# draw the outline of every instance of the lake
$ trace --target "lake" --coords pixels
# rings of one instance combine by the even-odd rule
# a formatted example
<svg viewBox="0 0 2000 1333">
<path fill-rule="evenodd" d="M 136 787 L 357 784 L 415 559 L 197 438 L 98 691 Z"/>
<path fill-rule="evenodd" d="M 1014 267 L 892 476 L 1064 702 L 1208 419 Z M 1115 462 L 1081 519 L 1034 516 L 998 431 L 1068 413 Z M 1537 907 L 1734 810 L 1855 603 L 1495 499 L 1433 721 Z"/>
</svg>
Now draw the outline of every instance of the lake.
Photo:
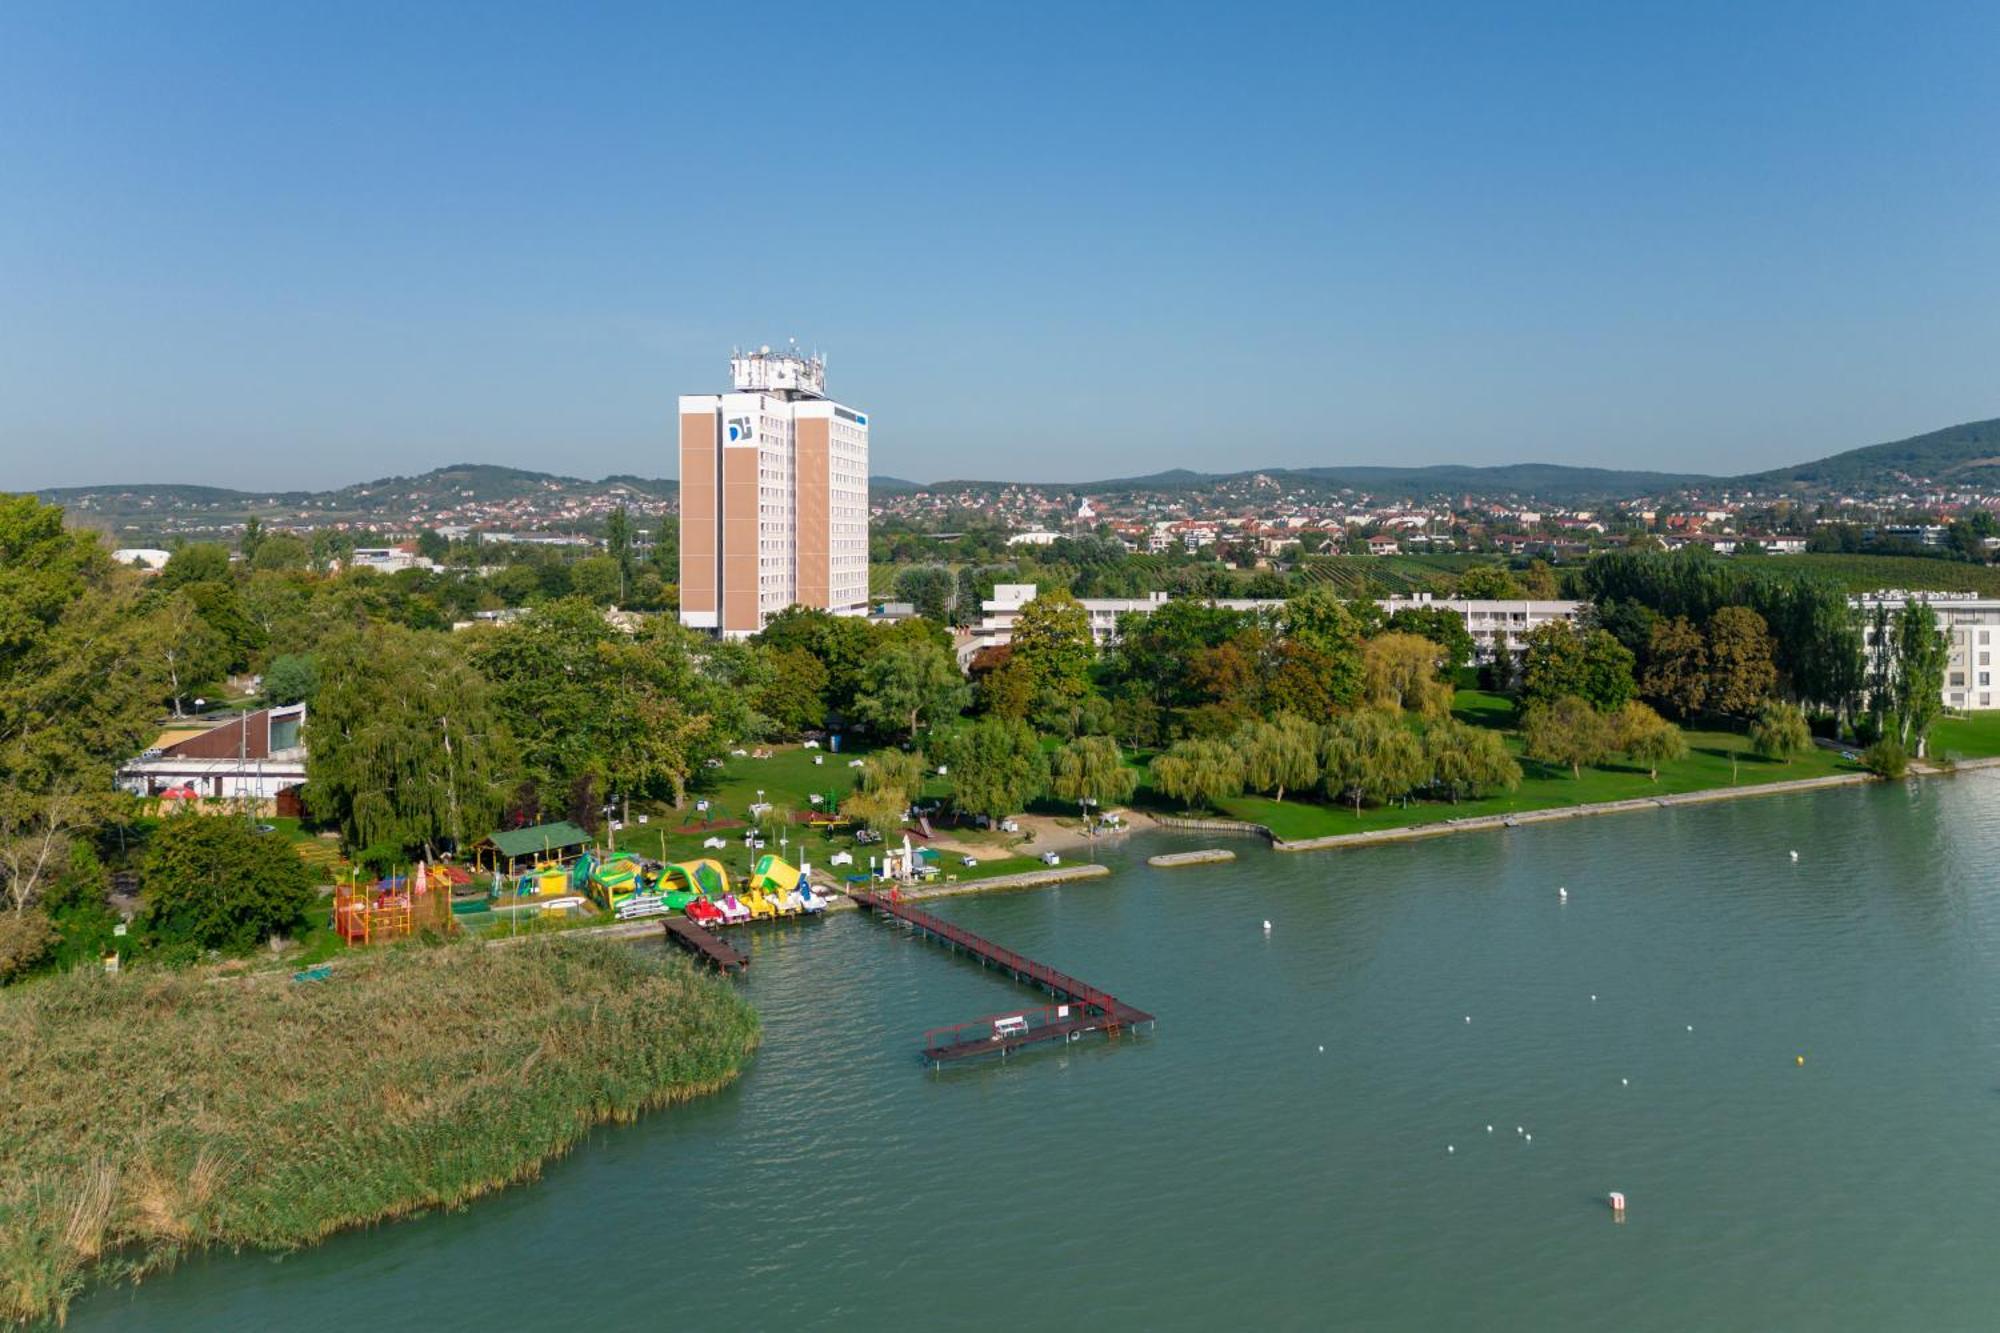
<svg viewBox="0 0 2000 1333">
<path fill-rule="evenodd" d="M 1339 852 L 1282 856 L 1239 838 L 1235 864 L 1155 871 L 1145 853 L 1204 845 L 1195 835 L 1146 834 L 1109 853 L 1116 876 L 1056 888 L 943 900 L 936 912 L 1157 1014 L 1157 1030 L 932 1074 L 914 1054 L 923 1029 L 1041 1002 L 999 975 L 858 913 L 755 932 L 747 993 L 763 1014 L 767 1040 L 746 1077 L 723 1095 L 601 1132 L 537 1181 L 451 1213 L 344 1235 L 300 1254 L 203 1256 L 139 1287 L 98 1289 L 72 1307 L 71 1329 L 548 1329 L 960 1326 L 1756 1329 L 1990 1328 L 2000 1296 L 1983 1188 L 2000 1149 L 1999 773 L 1951 779 L 1764 798 Z M 1623 1225 L 1605 1207 L 1614 1188 L 1631 1200 Z"/>
</svg>

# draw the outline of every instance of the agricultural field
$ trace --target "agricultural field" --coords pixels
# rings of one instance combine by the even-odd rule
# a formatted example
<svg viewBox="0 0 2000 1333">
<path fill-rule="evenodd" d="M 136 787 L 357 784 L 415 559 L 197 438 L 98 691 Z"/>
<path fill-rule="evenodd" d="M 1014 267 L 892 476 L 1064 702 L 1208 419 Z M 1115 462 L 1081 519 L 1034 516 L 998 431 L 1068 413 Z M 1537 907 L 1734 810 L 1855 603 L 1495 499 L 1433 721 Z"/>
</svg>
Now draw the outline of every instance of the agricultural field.
<svg viewBox="0 0 2000 1333">
<path fill-rule="evenodd" d="M 1426 590 L 1435 578 L 1455 576 L 1476 565 L 1495 563 L 1495 557 L 1441 553 L 1386 556 L 1362 556 L 1340 555 L 1310 557 L 1300 563 L 1299 576 L 1303 582 L 1328 584 L 1347 596 L 1360 595 L 1374 586 L 1383 595 L 1399 595 Z"/>
<path fill-rule="evenodd" d="M 1976 593 L 1987 596 L 2000 596 L 2000 567 L 1913 556 L 1853 554 L 1805 554 L 1785 556 L 1755 555 L 1730 557 L 1731 561 L 1759 572 L 1817 574 L 1837 578 L 1850 593 L 1865 593 L 1884 589 Z"/>
</svg>

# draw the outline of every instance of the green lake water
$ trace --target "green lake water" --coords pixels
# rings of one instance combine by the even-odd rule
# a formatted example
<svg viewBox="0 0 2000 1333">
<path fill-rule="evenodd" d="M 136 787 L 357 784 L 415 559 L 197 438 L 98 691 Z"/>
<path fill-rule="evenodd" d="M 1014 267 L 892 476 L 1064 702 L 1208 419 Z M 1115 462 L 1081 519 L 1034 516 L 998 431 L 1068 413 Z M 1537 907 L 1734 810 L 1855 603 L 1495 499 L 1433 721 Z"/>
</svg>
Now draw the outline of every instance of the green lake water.
<svg viewBox="0 0 2000 1333">
<path fill-rule="evenodd" d="M 1090 1326 L 1094 1328 L 1975 1329 L 2000 1324 L 2000 1232 L 1985 1198 L 2000 1154 L 2000 774 L 1748 800 L 1343 852 L 1280 856 L 1241 838 L 1235 864 L 1153 871 L 1143 854 L 1202 842 L 1155 833 L 1110 853 L 1115 877 L 1051 889 L 944 900 L 938 913 L 1157 1013 L 1157 1031 L 933 1075 L 914 1056 L 923 1029 L 1039 1002 L 1002 977 L 859 914 L 755 932 L 747 993 L 763 1014 L 767 1039 L 745 1079 L 721 1096 L 602 1132 L 535 1182 L 454 1212 L 345 1235 L 301 1254 L 204 1256 L 137 1288 L 101 1288 L 73 1307 L 71 1329 L 532 1330 Z M 1630 1197 L 1629 1221 L 1615 1224 L 1603 1200 L 1615 1188 Z"/>
</svg>

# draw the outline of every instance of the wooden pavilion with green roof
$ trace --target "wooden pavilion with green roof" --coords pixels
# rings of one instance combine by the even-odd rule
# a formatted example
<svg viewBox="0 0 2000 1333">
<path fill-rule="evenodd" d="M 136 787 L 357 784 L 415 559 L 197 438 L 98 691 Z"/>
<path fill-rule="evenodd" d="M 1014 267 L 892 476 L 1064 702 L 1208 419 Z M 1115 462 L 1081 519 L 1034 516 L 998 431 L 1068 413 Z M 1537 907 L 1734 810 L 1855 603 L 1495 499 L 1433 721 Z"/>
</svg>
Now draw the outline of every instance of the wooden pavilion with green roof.
<svg viewBox="0 0 2000 1333">
<path fill-rule="evenodd" d="M 494 832 L 473 847 L 475 864 L 482 869 L 497 869 L 510 874 L 546 862 L 567 862 L 573 860 L 592 843 L 592 836 L 584 829 L 570 820 Z"/>
</svg>

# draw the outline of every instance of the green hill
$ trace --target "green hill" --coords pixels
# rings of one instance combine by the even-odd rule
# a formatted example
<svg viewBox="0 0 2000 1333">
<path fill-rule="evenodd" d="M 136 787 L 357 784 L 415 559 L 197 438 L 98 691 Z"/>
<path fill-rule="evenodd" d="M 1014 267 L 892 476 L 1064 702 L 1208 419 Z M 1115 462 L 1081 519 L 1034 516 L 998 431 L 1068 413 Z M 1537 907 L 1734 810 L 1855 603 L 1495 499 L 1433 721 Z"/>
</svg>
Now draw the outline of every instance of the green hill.
<svg viewBox="0 0 2000 1333">
<path fill-rule="evenodd" d="M 1896 489 L 1899 483 L 1928 481 L 1952 488 L 1986 488 L 2000 486 L 2000 418 L 1957 425 L 1902 440 L 1849 450 L 1812 462 L 1750 475 L 1735 480 L 1758 486 L 1793 486 L 1828 489 Z"/>
</svg>

